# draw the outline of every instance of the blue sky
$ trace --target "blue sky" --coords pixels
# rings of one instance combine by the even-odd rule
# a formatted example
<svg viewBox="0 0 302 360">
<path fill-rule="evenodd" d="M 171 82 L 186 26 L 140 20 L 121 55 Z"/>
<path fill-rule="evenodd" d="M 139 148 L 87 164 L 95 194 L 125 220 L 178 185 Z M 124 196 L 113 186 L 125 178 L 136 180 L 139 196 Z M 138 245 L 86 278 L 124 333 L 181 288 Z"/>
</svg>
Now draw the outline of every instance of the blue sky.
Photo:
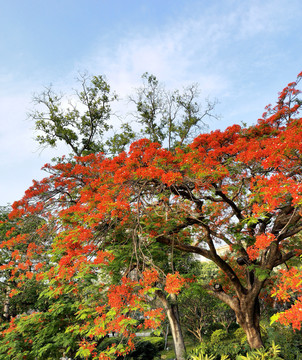
<svg viewBox="0 0 302 360">
<path fill-rule="evenodd" d="M 257 121 L 266 105 L 275 101 L 278 93 L 289 82 L 293 81 L 302 69 L 302 8 L 300 0 L 285 1 L 273 0 L 212 0 L 36 0 L 0 0 L 0 164 L 1 168 L 0 185 L 0 205 L 5 205 L 19 199 L 31 184 L 32 179 L 40 179 L 45 175 L 40 170 L 44 163 L 49 162 L 53 156 L 62 155 L 65 149 L 39 151 L 38 145 L 34 140 L 34 124 L 29 121 L 26 114 L 34 107 L 31 101 L 33 95 L 52 83 L 55 89 L 68 93 L 75 85 L 75 78 L 79 72 L 87 71 L 93 75 L 105 74 L 113 89 L 124 97 L 140 84 L 140 76 L 147 71 L 154 74 L 170 88 L 180 88 L 193 82 L 200 83 L 201 97 L 217 98 L 220 102 L 216 109 L 222 120 L 210 122 L 210 129 L 223 128 L 234 123 L 244 122 L 251 124 Z"/>
</svg>

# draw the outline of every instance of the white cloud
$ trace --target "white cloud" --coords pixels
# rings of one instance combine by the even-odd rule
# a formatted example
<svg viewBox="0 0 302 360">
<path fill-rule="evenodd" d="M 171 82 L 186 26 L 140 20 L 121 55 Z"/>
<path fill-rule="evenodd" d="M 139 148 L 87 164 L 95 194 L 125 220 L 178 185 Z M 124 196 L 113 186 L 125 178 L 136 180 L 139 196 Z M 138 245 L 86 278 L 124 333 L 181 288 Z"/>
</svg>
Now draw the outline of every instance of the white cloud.
<svg viewBox="0 0 302 360">
<path fill-rule="evenodd" d="M 300 36 L 295 21 L 300 21 L 301 8 L 299 0 L 294 0 L 289 3 L 277 0 L 243 2 L 238 0 L 227 0 L 220 2 L 211 2 L 206 6 L 197 1 L 190 14 L 190 1 L 188 11 L 178 16 L 176 21 L 163 24 L 157 28 L 149 28 L 149 32 L 140 33 L 125 29 L 124 38 L 101 38 L 91 47 L 95 50 L 79 59 L 74 59 L 74 68 L 62 78 L 53 78 L 54 88 L 70 94 L 70 88 L 76 87 L 75 77 L 78 70 L 88 70 L 92 75 L 105 74 L 112 88 L 124 97 L 133 92 L 134 88 L 140 85 L 140 76 L 146 71 L 153 73 L 169 87 L 178 88 L 193 82 L 198 82 L 202 91 L 201 96 L 217 97 L 222 102 L 218 109 L 226 120 L 214 125 L 222 128 L 229 123 L 244 121 L 256 121 L 266 103 L 274 101 L 276 94 L 286 82 L 292 81 L 300 69 L 295 68 L 300 58 L 292 56 L 296 48 L 288 42 L 288 47 L 280 48 L 280 38 L 291 39 Z M 25 121 L 27 109 L 32 107 L 30 92 L 40 92 L 42 84 L 48 85 L 49 77 L 55 73 L 55 68 L 51 74 L 46 73 L 44 78 L 40 70 L 39 86 L 37 79 L 18 80 L 15 75 L 2 73 L 0 79 L 2 87 L 0 103 L 0 161 L 3 168 L 0 189 L 0 204 L 21 197 L 21 188 L 25 190 L 30 184 L 32 178 L 42 177 L 39 168 L 59 151 L 36 152 L 38 146 L 33 140 L 33 124 Z"/>
<path fill-rule="evenodd" d="M 197 81 L 202 85 L 204 92 L 219 95 L 228 91 L 232 84 L 236 72 L 240 73 L 240 68 L 248 62 L 247 56 L 254 54 L 255 59 L 250 60 L 255 62 L 248 65 L 252 69 L 254 65 L 263 66 L 271 59 L 267 53 L 263 60 L 264 47 L 269 43 L 259 41 L 268 37 L 273 37 L 289 26 L 291 10 L 298 4 L 289 5 L 275 0 L 266 2 L 254 1 L 248 3 L 239 1 L 224 2 L 230 5 L 225 13 L 220 10 L 218 5 L 187 17 L 175 23 L 166 24 L 158 29 L 152 29 L 149 34 L 129 33 L 125 32 L 125 37 L 109 44 L 100 39 L 100 44 L 95 44 L 95 52 L 75 64 L 75 68 L 86 68 L 92 73 L 105 73 L 113 86 L 122 94 L 128 94 L 130 89 L 137 86 L 139 77 L 146 71 L 156 74 L 159 79 L 176 87 L 187 82 Z"/>
</svg>

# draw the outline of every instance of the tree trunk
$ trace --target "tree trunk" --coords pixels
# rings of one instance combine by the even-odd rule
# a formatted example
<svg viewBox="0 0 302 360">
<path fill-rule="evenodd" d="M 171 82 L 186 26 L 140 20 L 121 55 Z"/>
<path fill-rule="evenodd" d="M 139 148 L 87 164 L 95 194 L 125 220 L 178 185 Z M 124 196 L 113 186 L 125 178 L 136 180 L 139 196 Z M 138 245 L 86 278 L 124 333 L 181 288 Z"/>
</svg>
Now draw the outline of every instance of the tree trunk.
<svg viewBox="0 0 302 360">
<path fill-rule="evenodd" d="M 167 314 L 169 321 L 174 344 L 176 359 L 179 360 L 185 360 L 186 358 L 186 351 L 182 332 L 180 322 L 178 310 L 178 305 L 176 304 L 171 304 L 169 309 L 167 310 Z"/>
<path fill-rule="evenodd" d="M 243 327 L 244 330 L 247 336 L 247 340 L 249 344 L 252 349 L 255 349 L 263 347 L 263 342 L 261 337 L 260 328 L 259 330 L 256 326 L 250 325 L 245 326 L 247 327 Z"/>
<path fill-rule="evenodd" d="M 239 305 L 237 309 L 233 309 L 235 310 L 236 317 L 238 324 L 242 327 L 246 334 L 248 343 L 252 349 L 260 348 L 263 347 L 263 342 L 261 337 L 260 324 L 260 310 L 259 301 L 257 297 L 254 301 L 248 297 L 240 299 Z"/>
<path fill-rule="evenodd" d="M 10 300 L 9 294 L 10 292 L 10 287 L 9 284 L 6 288 L 5 295 L 5 297 L 3 309 L 3 317 L 5 320 L 9 320 L 10 318 Z"/>
<path fill-rule="evenodd" d="M 163 305 L 166 312 L 168 318 L 173 339 L 174 347 L 176 358 L 176 360 L 186 360 L 186 350 L 183 336 L 180 321 L 178 308 L 178 304 L 176 302 L 176 296 L 171 295 L 172 302 L 170 304 L 164 294 L 160 291 L 156 291 L 157 294 L 160 300 Z"/>
</svg>

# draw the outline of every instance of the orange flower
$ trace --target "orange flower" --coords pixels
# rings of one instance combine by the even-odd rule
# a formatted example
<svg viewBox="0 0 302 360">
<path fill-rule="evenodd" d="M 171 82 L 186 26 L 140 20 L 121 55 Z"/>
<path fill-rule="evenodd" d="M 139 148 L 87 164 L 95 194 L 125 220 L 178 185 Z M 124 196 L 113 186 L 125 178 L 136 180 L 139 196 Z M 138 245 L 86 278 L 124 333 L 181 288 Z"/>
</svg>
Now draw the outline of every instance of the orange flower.
<svg viewBox="0 0 302 360">
<path fill-rule="evenodd" d="M 166 284 L 165 289 L 168 293 L 173 294 L 178 294 L 186 281 L 183 277 L 180 276 L 179 272 L 175 272 L 175 274 L 168 274 L 166 278 Z"/>
</svg>

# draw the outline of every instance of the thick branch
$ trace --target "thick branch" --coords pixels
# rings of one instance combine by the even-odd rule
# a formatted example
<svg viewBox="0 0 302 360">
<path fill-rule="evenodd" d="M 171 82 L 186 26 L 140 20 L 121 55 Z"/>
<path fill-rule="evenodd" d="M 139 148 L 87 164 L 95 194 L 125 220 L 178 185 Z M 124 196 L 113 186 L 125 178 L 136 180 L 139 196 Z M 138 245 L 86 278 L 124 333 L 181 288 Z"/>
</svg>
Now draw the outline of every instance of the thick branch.
<svg viewBox="0 0 302 360">
<path fill-rule="evenodd" d="M 279 241 L 281 241 L 287 238 L 295 235 L 301 231 L 302 231 L 302 224 L 299 226 L 298 226 L 290 231 L 284 233 L 279 235 L 278 238 Z"/>
<path fill-rule="evenodd" d="M 230 205 L 230 206 L 233 210 L 235 213 L 235 214 L 239 220 L 243 220 L 243 217 L 241 211 L 234 202 L 225 195 L 222 191 L 218 189 L 217 185 L 214 183 L 212 183 L 212 185 L 215 189 L 215 194 L 220 196 L 224 201 L 225 202 Z"/>
<path fill-rule="evenodd" d="M 201 210 L 203 205 L 203 201 L 195 197 L 188 185 L 186 185 L 182 187 L 177 187 L 174 185 L 170 187 L 170 188 L 173 194 L 181 196 L 186 199 L 191 201 L 195 203 L 198 209 Z"/>
<path fill-rule="evenodd" d="M 226 294 L 223 290 L 221 291 L 216 291 L 209 285 L 205 285 L 207 286 L 203 286 L 206 290 L 210 292 L 211 294 L 212 295 L 225 303 L 232 309 L 235 311 L 237 310 L 239 305 L 238 300 L 238 299 Z"/>
<path fill-rule="evenodd" d="M 283 255 L 282 256 L 282 257 L 275 261 L 273 267 L 275 267 L 285 263 L 287 261 L 296 256 L 296 253 L 293 251 L 289 251 L 289 252 Z"/>
<path fill-rule="evenodd" d="M 220 268 L 225 272 L 233 284 L 235 288 L 238 293 L 242 294 L 246 293 L 246 289 L 242 285 L 240 281 L 235 273 L 231 267 L 217 254 L 215 249 L 208 250 L 195 246 L 185 244 L 175 239 L 171 240 L 168 236 L 160 235 L 156 237 L 156 241 L 160 243 L 164 244 L 168 246 L 173 246 L 177 249 L 184 252 L 198 254 L 212 261 Z"/>
</svg>

